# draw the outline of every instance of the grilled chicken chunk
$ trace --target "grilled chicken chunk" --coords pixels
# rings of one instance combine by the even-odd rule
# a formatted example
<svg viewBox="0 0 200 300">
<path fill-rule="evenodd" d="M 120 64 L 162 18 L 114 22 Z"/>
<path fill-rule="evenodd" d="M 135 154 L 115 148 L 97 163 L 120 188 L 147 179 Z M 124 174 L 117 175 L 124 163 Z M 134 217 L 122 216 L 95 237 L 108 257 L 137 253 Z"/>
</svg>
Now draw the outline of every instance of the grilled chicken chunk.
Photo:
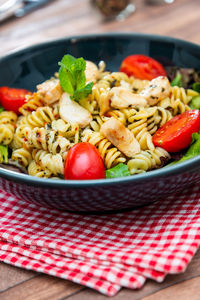
<svg viewBox="0 0 200 300">
<path fill-rule="evenodd" d="M 94 63 L 90 61 L 86 61 L 86 68 L 85 72 L 86 80 L 87 83 L 92 82 L 96 82 L 99 76 L 99 70 L 98 68 Z"/>
<path fill-rule="evenodd" d="M 79 125 L 79 127 L 83 128 L 85 127 L 91 122 L 92 118 L 92 117 L 88 110 L 87 110 L 76 102 L 70 99 L 70 97 L 67 93 L 63 93 L 63 94 L 60 100 L 59 107 L 60 107 L 59 110 L 60 115 L 63 120 L 70 123 L 70 124 L 74 124 L 75 123 Z"/>
<path fill-rule="evenodd" d="M 132 132 L 128 129 L 118 120 L 113 117 L 108 120 L 101 126 L 100 133 L 104 136 L 115 146 L 123 153 L 128 157 L 131 157 L 140 152 L 140 145 L 136 139 L 135 138 Z"/>
<path fill-rule="evenodd" d="M 109 92 L 110 104 L 113 108 L 122 109 L 120 108 L 135 107 L 143 107 L 147 106 L 147 101 L 141 95 L 135 94 L 128 90 L 124 88 L 120 87 L 113 87 Z"/>
<path fill-rule="evenodd" d="M 169 96 L 170 90 L 170 83 L 167 77 L 161 76 L 158 77 L 150 81 L 149 85 L 140 92 L 140 95 L 146 99 L 149 105 L 154 105 L 161 100 Z"/>
<path fill-rule="evenodd" d="M 46 81 L 41 84 L 37 85 L 37 89 L 39 94 L 43 97 L 43 100 L 46 105 L 50 105 L 55 102 L 59 100 L 61 98 L 62 92 L 62 88 L 61 88 L 59 79 L 51 79 Z"/>
</svg>

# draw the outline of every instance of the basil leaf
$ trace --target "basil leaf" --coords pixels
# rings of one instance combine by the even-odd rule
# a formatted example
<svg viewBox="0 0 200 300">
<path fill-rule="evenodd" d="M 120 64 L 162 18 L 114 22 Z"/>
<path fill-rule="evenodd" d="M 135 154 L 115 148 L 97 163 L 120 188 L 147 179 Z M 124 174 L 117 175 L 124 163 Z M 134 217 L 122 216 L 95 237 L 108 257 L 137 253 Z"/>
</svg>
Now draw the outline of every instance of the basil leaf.
<svg viewBox="0 0 200 300">
<path fill-rule="evenodd" d="M 76 88 L 77 90 L 80 89 L 84 88 L 86 82 L 85 71 L 86 67 L 86 63 L 84 59 L 83 58 L 80 58 L 76 59 L 74 75 L 76 79 Z"/>
<path fill-rule="evenodd" d="M 85 60 L 83 58 L 79 58 L 77 59 L 70 55 L 65 55 L 59 63 L 60 67 L 59 72 L 59 78 L 62 89 L 69 94 L 71 99 L 74 100 L 78 101 L 86 97 L 91 93 L 93 84 L 92 82 L 86 85 L 86 78 L 85 74 L 86 64 Z"/>
<path fill-rule="evenodd" d="M 73 97 L 75 101 L 78 101 L 87 97 L 91 92 L 93 86 L 93 82 L 91 82 L 88 84 L 83 88 L 75 91 Z"/>
<path fill-rule="evenodd" d="M 0 112 L 4 111 L 4 109 L 0 104 Z"/>
<path fill-rule="evenodd" d="M 0 145 L 0 163 L 8 163 L 8 146 L 2 145 Z"/>
<path fill-rule="evenodd" d="M 129 171 L 128 166 L 122 163 L 120 163 L 114 167 L 110 169 L 106 170 L 106 178 L 112 178 L 121 177 L 130 176 L 130 172 Z"/>
<path fill-rule="evenodd" d="M 72 56 L 68 54 L 66 55 L 64 55 L 61 61 L 61 63 L 66 67 L 64 68 L 68 69 L 72 74 L 74 70 L 74 67 L 76 59 Z"/>
<path fill-rule="evenodd" d="M 195 91 L 199 93 L 200 93 L 200 82 L 197 82 L 193 83 L 192 87 L 194 91 Z"/>
<path fill-rule="evenodd" d="M 70 95 L 72 95 L 74 92 L 74 87 L 73 83 L 74 83 L 73 77 L 69 70 L 67 70 L 62 64 L 59 70 L 59 78 L 61 86 L 65 92 L 66 92 Z"/>
<path fill-rule="evenodd" d="M 175 86 L 182 87 L 182 75 L 179 73 L 178 72 L 176 76 L 171 83 L 171 86 Z"/>
</svg>

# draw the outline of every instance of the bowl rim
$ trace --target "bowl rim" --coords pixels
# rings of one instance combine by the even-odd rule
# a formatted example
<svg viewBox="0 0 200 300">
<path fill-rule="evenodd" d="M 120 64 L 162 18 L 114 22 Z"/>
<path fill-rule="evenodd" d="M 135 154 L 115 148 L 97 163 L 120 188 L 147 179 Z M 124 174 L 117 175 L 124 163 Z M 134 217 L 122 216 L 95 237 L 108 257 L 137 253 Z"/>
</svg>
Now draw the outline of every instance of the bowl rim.
<svg viewBox="0 0 200 300">
<path fill-rule="evenodd" d="M 0 57 L 0 62 L 9 58 L 13 56 L 22 54 L 27 51 L 31 50 L 37 50 L 37 48 L 40 48 L 45 46 L 52 45 L 66 41 L 70 41 L 70 40 L 74 43 L 80 40 L 86 39 L 105 38 L 119 37 L 122 38 L 134 37 L 139 38 L 151 39 L 159 41 L 168 42 L 176 42 L 178 45 L 183 46 L 188 46 L 190 47 L 198 50 L 200 48 L 200 44 L 195 43 L 182 39 L 174 37 L 157 34 L 153 34 L 134 32 L 120 32 L 115 31 L 117 32 L 96 33 L 88 34 L 83 34 L 77 35 L 67 36 L 60 38 L 55 38 L 49 39 L 46 41 L 23 47 L 17 50 L 11 50 L 8 54 L 1 56 Z"/>
<path fill-rule="evenodd" d="M 155 180 L 161 177 L 165 177 L 171 175 L 176 175 L 188 170 L 193 167 L 197 167 L 200 162 L 200 155 L 172 166 L 166 166 L 162 168 L 155 170 L 149 171 L 144 173 L 136 174 L 130 176 L 108 179 L 82 180 L 72 180 L 40 178 L 4 169 L 0 167 L 0 178 L 4 178 L 12 181 L 33 186 L 53 188 L 84 188 L 94 186 L 116 185 L 117 184 L 139 183 L 146 180 Z M 3 61 L 16 56 L 17 55 L 21 55 L 29 51 L 34 51 L 40 48 L 50 45 L 56 45 L 56 44 L 69 41 L 76 42 L 80 40 L 90 39 L 107 38 L 118 38 L 116 37 L 125 38 L 135 38 L 148 39 L 165 42 L 174 42 L 177 46 L 181 46 L 183 47 L 188 46 L 192 49 L 199 50 L 200 52 L 200 45 L 181 39 L 163 35 L 141 33 L 133 32 L 135 33 L 127 32 L 109 32 L 107 33 L 101 33 L 80 35 L 68 36 L 57 39 L 48 40 L 48 41 L 28 46 L 16 51 L 13 51 L 4 56 L 0 57 L 0 63 Z"/>
</svg>

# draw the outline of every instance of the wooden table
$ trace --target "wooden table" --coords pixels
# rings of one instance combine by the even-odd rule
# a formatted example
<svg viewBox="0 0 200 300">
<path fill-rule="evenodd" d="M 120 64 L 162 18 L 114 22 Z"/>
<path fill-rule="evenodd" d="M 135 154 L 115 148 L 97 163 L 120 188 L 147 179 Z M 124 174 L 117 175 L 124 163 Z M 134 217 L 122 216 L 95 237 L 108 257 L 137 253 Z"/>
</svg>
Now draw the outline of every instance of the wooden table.
<svg viewBox="0 0 200 300">
<path fill-rule="evenodd" d="M 55 0 L 48 5 L 20 19 L 15 19 L 0 25 L 0 56 L 32 44 L 60 37 L 81 34 L 117 31 L 150 33 L 167 35 L 184 39 L 200 44 L 200 0 L 175 0 L 174 4 L 151 6 L 145 4 L 145 0 L 135 0 L 137 11 L 123 22 L 104 22 L 98 13 L 95 12 L 87 0 L 75 0 L 71 1 L 63 0 Z M 62 300 L 66 299 L 75 300 L 88 300 L 93 299 L 100 300 L 108 298 L 93 291 L 68 281 L 37 273 L 20 269 L 1 263 L 0 266 L 0 299 L 3 300 Z M 168 276 L 164 282 L 159 284 L 149 280 L 141 290 L 135 291 L 124 289 L 119 292 L 113 299 L 117 300 L 128 299 L 134 300 L 138 299 L 149 300 L 164 300 L 168 299 L 173 300 L 181 299 L 185 300 L 190 299 L 195 300 L 200 299 L 200 250 L 193 259 L 186 272 L 179 275 Z"/>
</svg>

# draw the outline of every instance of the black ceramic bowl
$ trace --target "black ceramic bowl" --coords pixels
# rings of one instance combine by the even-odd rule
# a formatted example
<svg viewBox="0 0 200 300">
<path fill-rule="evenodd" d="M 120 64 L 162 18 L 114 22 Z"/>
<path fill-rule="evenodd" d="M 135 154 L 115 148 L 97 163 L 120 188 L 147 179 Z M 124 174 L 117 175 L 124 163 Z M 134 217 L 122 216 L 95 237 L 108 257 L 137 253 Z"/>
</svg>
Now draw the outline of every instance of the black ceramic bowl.
<svg viewBox="0 0 200 300">
<path fill-rule="evenodd" d="M 187 187 L 200 181 L 200 156 L 174 166 L 163 168 L 146 173 L 123 178 L 87 181 L 71 181 L 43 179 L 0 169 L 0 186 L 1 188 L 18 197 L 38 204 L 70 211 L 85 212 L 101 212 L 131 208 L 147 204 L 173 193 L 178 192 Z M 110 33 L 112 34 L 107 34 L 83 36 L 72 37 L 37 45 L 7 56 L 0 59 L 0 86 L 5 85 L 30 89 L 34 90 L 35 86 L 39 83 L 52 76 L 58 69 L 58 63 L 64 54 L 71 54 L 76 57 L 82 57 L 97 63 L 101 60 L 105 61 L 109 70 L 118 70 L 121 62 L 127 55 L 134 54 L 143 54 L 148 55 L 158 60 L 164 64 L 173 64 L 179 67 L 191 67 L 200 69 L 200 46 L 173 38 L 151 35 Z"/>
</svg>

